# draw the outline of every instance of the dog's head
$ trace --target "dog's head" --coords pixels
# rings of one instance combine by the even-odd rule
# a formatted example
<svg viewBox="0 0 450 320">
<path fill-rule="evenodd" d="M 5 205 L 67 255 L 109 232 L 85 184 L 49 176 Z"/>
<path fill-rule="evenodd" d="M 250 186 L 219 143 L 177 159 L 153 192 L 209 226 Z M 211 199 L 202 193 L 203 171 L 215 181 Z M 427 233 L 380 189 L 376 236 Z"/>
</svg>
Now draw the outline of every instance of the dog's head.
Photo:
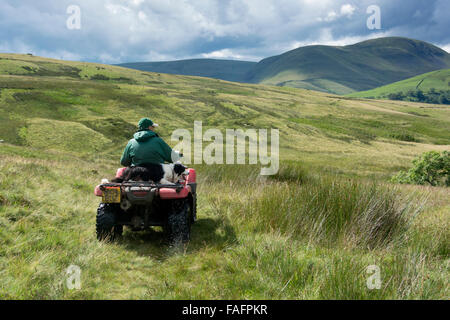
<svg viewBox="0 0 450 320">
<path fill-rule="evenodd" d="M 187 169 L 187 167 L 180 163 L 175 163 L 173 169 L 173 170 L 175 174 L 174 181 L 177 181 L 184 176 L 189 174 L 189 172 Z"/>
</svg>

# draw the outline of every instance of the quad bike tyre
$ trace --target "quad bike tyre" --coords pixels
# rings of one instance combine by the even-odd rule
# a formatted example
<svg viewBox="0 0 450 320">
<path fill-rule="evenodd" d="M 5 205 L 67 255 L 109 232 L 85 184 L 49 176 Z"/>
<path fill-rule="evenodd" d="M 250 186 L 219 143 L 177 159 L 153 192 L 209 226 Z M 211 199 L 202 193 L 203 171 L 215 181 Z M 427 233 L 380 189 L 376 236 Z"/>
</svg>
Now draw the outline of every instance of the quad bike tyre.
<svg viewBox="0 0 450 320">
<path fill-rule="evenodd" d="M 164 231 L 167 239 L 169 243 L 173 245 L 177 245 L 189 242 L 190 238 L 190 232 L 192 220 L 192 207 L 187 199 L 180 199 L 172 202 L 170 206 L 166 223 L 164 227 Z"/>
<path fill-rule="evenodd" d="M 122 235 L 123 231 L 123 225 L 116 225 L 117 217 L 117 205 L 111 204 L 107 204 L 101 203 L 97 209 L 96 224 L 96 229 L 97 239 L 99 240 L 114 241 Z"/>
</svg>

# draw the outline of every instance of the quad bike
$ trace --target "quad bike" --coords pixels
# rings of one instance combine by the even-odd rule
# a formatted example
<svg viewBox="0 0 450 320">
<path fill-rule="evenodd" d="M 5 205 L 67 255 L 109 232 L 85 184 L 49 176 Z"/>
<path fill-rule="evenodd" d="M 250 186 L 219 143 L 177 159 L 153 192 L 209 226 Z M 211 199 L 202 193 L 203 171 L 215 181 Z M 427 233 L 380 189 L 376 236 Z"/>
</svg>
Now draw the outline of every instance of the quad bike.
<svg viewBox="0 0 450 320">
<path fill-rule="evenodd" d="M 171 243 L 185 243 L 189 241 L 191 224 L 196 221 L 196 174 L 194 169 L 188 169 L 188 174 L 183 176 L 176 184 L 165 185 L 152 182 L 138 181 L 110 182 L 99 185 L 95 188 L 95 195 L 103 198 L 97 210 L 96 225 L 97 239 L 102 240 L 113 240 L 122 234 L 124 225 L 128 227 L 133 231 L 147 230 L 154 226 L 162 226 L 166 239 Z M 117 171 L 116 178 L 120 177 L 122 168 Z"/>
</svg>

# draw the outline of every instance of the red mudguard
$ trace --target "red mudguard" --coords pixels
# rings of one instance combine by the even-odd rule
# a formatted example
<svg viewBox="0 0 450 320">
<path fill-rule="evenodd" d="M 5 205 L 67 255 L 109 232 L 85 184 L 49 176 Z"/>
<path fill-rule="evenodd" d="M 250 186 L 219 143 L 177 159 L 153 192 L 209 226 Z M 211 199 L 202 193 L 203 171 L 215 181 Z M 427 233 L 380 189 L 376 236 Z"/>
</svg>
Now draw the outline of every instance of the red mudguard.
<svg viewBox="0 0 450 320">
<path fill-rule="evenodd" d="M 94 192 L 95 196 L 103 197 L 102 196 L 103 194 L 101 190 L 100 189 L 100 185 L 97 185 L 95 188 Z"/>
<path fill-rule="evenodd" d="M 163 188 L 159 189 L 159 195 L 161 199 L 179 199 L 186 198 L 191 190 L 190 186 L 186 186 L 181 189 L 181 190 L 177 192 L 177 190 L 173 188 Z"/>
<path fill-rule="evenodd" d="M 195 183 L 196 181 L 196 173 L 195 169 L 189 168 L 188 171 L 189 171 L 189 175 L 188 175 L 186 180 L 187 184 L 191 183 Z"/>
</svg>

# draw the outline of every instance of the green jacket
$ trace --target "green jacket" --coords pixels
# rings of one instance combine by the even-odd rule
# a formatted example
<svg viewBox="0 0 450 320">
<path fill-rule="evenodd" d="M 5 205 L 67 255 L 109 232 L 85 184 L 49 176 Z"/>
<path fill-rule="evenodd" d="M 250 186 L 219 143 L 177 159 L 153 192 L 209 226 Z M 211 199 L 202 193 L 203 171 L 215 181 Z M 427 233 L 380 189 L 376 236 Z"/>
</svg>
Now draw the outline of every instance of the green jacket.
<svg viewBox="0 0 450 320">
<path fill-rule="evenodd" d="M 148 130 L 136 132 L 134 138 L 129 141 L 124 151 L 120 161 L 122 166 L 136 166 L 148 163 L 159 164 L 166 162 L 172 163 L 172 150 L 155 132 Z"/>
</svg>

